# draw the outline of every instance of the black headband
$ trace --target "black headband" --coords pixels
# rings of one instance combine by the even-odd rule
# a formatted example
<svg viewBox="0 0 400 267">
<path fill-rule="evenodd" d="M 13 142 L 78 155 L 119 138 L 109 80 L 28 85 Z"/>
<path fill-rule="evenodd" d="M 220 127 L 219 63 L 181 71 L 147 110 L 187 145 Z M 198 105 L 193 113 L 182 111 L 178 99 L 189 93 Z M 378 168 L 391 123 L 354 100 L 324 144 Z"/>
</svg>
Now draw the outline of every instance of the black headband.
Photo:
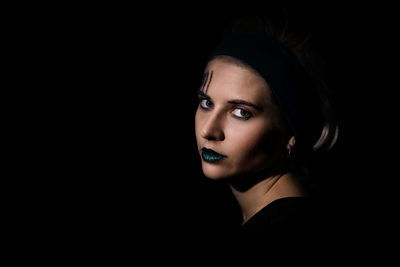
<svg viewBox="0 0 400 267">
<path fill-rule="evenodd" d="M 271 89 L 274 97 L 291 129 L 297 140 L 308 147 L 316 142 L 321 134 L 322 126 L 322 116 L 319 104 L 318 96 L 315 92 L 313 84 L 300 63 L 290 50 L 282 45 L 278 42 L 264 34 L 249 32 L 235 32 L 222 41 L 211 54 L 210 59 L 220 55 L 230 56 L 238 59 L 246 63 L 256 70 L 265 80 Z"/>
</svg>

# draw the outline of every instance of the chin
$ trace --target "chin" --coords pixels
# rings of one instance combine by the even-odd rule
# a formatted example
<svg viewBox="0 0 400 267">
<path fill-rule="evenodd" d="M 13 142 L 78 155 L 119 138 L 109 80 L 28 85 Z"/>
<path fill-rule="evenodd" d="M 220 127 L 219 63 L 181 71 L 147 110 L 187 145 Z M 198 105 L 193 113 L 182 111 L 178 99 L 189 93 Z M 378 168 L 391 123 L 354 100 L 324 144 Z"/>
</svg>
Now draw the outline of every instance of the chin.
<svg viewBox="0 0 400 267">
<path fill-rule="evenodd" d="M 205 163 L 203 163 L 202 166 L 203 174 L 208 178 L 214 180 L 220 180 L 229 178 L 230 176 L 227 172 L 225 168 L 222 167 L 217 165 L 213 165 Z"/>
</svg>

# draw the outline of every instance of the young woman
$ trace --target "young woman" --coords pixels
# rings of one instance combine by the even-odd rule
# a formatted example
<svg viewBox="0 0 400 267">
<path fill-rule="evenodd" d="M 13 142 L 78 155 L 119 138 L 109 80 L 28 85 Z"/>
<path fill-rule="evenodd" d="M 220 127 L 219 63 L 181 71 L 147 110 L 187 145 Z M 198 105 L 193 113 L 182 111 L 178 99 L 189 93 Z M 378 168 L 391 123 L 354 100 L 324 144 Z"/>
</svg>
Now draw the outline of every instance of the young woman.
<svg viewBox="0 0 400 267">
<path fill-rule="evenodd" d="M 205 68 L 203 82 L 198 92 L 199 102 L 195 117 L 195 133 L 203 173 L 209 179 L 226 181 L 239 205 L 243 218 L 242 223 L 232 238 L 230 251 L 251 252 L 266 252 L 273 247 L 298 248 L 308 239 L 319 236 L 311 232 L 319 227 L 318 217 L 312 201 L 312 180 L 307 167 L 321 151 L 329 151 L 336 142 L 338 134 L 338 122 L 332 100 L 325 86 L 308 67 L 305 55 L 309 52 L 303 42 L 294 42 L 285 31 L 263 21 L 234 28 L 213 51 Z"/>
</svg>

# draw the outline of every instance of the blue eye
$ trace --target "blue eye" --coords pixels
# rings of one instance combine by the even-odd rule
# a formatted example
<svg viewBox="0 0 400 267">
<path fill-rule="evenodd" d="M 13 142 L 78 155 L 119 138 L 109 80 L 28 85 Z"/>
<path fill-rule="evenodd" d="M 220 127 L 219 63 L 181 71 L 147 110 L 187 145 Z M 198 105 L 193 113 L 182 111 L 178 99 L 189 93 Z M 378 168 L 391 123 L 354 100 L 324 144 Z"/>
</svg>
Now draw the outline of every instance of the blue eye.
<svg viewBox="0 0 400 267">
<path fill-rule="evenodd" d="M 240 108 L 236 108 L 233 112 L 234 115 L 239 118 L 244 119 L 248 119 L 253 115 L 250 112 L 244 109 Z"/>
<path fill-rule="evenodd" d="M 200 102 L 200 106 L 205 109 L 213 108 L 212 107 L 213 105 L 211 101 L 207 99 L 202 99 Z"/>
</svg>

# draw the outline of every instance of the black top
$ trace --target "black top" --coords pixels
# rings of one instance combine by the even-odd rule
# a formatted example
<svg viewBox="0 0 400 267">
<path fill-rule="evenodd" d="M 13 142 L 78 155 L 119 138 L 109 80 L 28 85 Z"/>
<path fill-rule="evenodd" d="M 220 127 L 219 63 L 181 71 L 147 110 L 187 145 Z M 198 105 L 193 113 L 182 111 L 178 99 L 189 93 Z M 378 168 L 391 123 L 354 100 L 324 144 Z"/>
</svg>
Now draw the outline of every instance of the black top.
<svg viewBox="0 0 400 267">
<path fill-rule="evenodd" d="M 277 258 L 285 255 L 289 257 L 295 254 L 299 254 L 307 257 L 308 253 L 313 254 L 318 247 L 322 244 L 325 228 L 322 214 L 315 204 L 310 199 L 303 197 L 288 197 L 273 201 L 253 216 L 236 231 L 233 236 L 231 241 L 231 256 L 236 257 L 244 256 L 259 257 Z"/>
</svg>

